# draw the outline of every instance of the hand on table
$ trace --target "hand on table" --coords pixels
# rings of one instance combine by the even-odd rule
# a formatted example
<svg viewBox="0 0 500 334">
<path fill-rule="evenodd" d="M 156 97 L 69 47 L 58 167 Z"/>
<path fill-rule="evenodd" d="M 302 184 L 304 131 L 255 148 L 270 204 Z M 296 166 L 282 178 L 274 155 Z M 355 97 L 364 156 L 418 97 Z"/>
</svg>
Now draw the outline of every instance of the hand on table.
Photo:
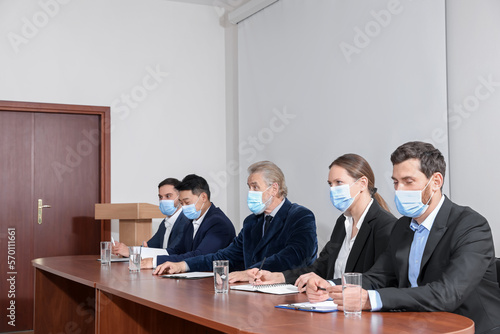
<svg viewBox="0 0 500 334">
<path fill-rule="evenodd" d="M 112 253 L 116 255 L 120 255 L 124 257 L 129 257 L 129 251 L 128 246 L 123 243 L 117 242 L 114 243 L 116 244 L 112 246 Z"/>
<path fill-rule="evenodd" d="M 186 272 L 187 267 L 186 266 L 186 262 L 182 261 L 183 262 L 166 262 L 159 265 L 156 268 L 153 272 L 154 275 L 171 274 Z"/>
<path fill-rule="evenodd" d="M 285 279 L 284 275 L 280 272 L 272 272 L 265 270 L 260 270 L 260 272 L 258 268 L 254 268 L 247 270 L 249 279 L 249 283 L 256 284 L 256 285 L 269 284 L 285 283 Z"/>
<path fill-rule="evenodd" d="M 315 302 L 319 302 L 327 300 L 329 297 L 328 292 L 325 290 L 331 286 L 329 282 L 318 276 L 315 277 L 310 277 L 307 284 L 306 289 L 307 296 L 310 302 L 314 303 Z"/>
<path fill-rule="evenodd" d="M 315 273 L 313 272 L 309 272 L 298 277 L 294 284 L 294 285 L 298 287 L 300 293 L 301 292 L 305 292 L 308 281 L 313 278 L 318 279 L 318 281 L 324 280 L 322 278 Z M 330 285 L 329 283 L 326 284 Z"/>
<path fill-rule="evenodd" d="M 143 258 L 141 261 L 141 269 L 152 269 L 153 267 L 153 258 Z"/>
<path fill-rule="evenodd" d="M 343 312 L 344 308 L 343 290 L 341 284 L 336 286 L 331 286 L 327 288 L 329 296 L 333 299 L 334 303 L 338 305 L 338 310 Z M 371 310 L 371 305 L 369 299 L 367 290 L 362 289 L 361 300 L 362 310 Z M 346 299 L 350 298 L 349 293 L 345 295 Z M 359 294 L 355 293 L 353 297 L 358 298 Z"/>
</svg>

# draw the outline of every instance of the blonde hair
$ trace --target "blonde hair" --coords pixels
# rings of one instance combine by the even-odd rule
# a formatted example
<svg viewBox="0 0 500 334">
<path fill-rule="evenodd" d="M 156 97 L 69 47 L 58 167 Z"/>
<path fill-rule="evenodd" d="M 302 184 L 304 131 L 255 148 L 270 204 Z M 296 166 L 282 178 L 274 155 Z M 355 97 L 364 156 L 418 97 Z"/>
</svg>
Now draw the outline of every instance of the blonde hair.
<svg viewBox="0 0 500 334">
<path fill-rule="evenodd" d="M 275 183 L 277 183 L 279 187 L 279 197 L 286 197 L 288 192 L 287 185 L 286 187 L 285 179 L 284 175 L 282 171 L 277 165 L 272 162 L 268 161 L 261 161 L 255 163 L 248 167 L 248 171 L 249 175 L 257 173 L 261 173 L 265 182 L 269 186 Z"/>
</svg>

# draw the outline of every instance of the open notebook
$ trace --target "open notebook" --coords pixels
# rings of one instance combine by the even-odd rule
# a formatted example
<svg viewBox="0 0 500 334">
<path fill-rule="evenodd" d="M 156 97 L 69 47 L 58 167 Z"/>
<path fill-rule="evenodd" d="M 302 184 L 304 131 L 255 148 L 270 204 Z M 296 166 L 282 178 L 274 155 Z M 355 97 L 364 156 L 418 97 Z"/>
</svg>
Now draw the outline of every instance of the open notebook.
<svg viewBox="0 0 500 334">
<path fill-rule="evenodd" d="M 275 284 L 255 285 L 250 284 L 240 285 L 231 286 L 230 289 L 235 290 L 247 291 L 254 292 L 258 292 L 274 294 L 291 294 L 298 293 L 298 288 L 290 284 L 283 283 L 279 284 Z"/>
</svg>

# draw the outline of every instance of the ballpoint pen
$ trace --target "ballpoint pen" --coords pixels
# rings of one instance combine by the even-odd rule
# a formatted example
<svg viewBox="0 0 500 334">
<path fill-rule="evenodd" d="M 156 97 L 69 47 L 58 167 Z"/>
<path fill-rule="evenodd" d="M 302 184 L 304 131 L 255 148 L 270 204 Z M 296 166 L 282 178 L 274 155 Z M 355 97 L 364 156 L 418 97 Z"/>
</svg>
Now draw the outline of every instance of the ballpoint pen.
<svg viewBox="0 0 500 334">
<path fill-rule="evenodd" d="M 265 261 L 267 257 L 264 257 L 264 259 L 262 261 L 258 271 L 259 272 L 261 271 Z M 254 278 L 254 283 L 256 282 L 256 278 Z"/>
<path fill-rule="evenodd" d="M 314 310 L 317 308 L 315 307 L 300 306 L 292 304 L 288 304 L 287 307 L 290 308 L 297 310 Z"/>
</svg>

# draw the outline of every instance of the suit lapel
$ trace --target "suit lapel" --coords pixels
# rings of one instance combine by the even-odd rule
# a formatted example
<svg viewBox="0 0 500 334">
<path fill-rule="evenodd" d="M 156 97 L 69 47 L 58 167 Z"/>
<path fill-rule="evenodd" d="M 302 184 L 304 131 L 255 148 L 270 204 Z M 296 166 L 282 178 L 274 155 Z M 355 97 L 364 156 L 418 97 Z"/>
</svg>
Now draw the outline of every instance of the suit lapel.
<svg viewBox="0 0 500 334">
<path fill-rule="evenodd" d="M 397 237 L 400 239 L 398 243 L 399 247 L 397 248 L 395 256 L 399 269 L 399 287 L 409 287 L 410 285 L 408 278 L 408 266 L 409 256 L 410 250 L 414 235 L 414 231 L 410 227 L 411 218 L 407 217 L 403 217 L 400 224 L 405 225 L 402 235 L 398 236 L 393 234 L 393 237 Z"/>
<path fill-rule="evenodd" d="M 329 250 L 330 256 L 328 260 L 328 265 L 327 278 L 331 280 L 334 276 L 335 268 L 335 263 L 343 243 L 343 241 L 346 235 L 345 225 L 344 220 L 345 222 L 345 216 L 341 215 L 337 220 L 333 230 L 331 239 L 330 244 L 331 249 Z M 347 263 L 346 266 L 347 269 Z"/>
<path fill-rule="evenodd" d="M 356 239 L 352 248 L 349 254 L 348 259 L 346 265 L 345 272 L 353 272 L 354 268 L 357 263 L 370 234 L 372 229 L 371 227 L 371 223 L 375 218 L 379 209 L 378 203 L 374 199 L 365 217 L 361 227 L 357 234 Z M 345 235 L 345 228 L 344 233 Z"/>
<path fill-rule="evenodd" d="M 277 234 L 282 228 L 286 219 L 291 204 L 289 200 L 285 198 L 285 201 L 272 220 L 269 227 L 266 232 L 264 236 L 262 236 L 262 229 L 265 215 L 263 213 L 259 219 L 258 224 L 255 225 L 252 231 L 252 237 L 257 238 L 253 240 L 260 240 L 257 244 L 254 250 L 254 256 L 266 246 L 269 242 L 273 240 L 275 234 Z"/>
<path fill-rule="evenodd" d="M 420 272 L 419 277 L 421 276 L 422 270 L 426 264 L 429 260 L 436 247 L 441 239 L 445 233 L 447 229 L 447 222 L 450 214 L 451 208 L 451 202 L 446 196 L 445 199 L 435 219 L 428 237 L 427 241 L 422 258 Z"/>
</svg>

